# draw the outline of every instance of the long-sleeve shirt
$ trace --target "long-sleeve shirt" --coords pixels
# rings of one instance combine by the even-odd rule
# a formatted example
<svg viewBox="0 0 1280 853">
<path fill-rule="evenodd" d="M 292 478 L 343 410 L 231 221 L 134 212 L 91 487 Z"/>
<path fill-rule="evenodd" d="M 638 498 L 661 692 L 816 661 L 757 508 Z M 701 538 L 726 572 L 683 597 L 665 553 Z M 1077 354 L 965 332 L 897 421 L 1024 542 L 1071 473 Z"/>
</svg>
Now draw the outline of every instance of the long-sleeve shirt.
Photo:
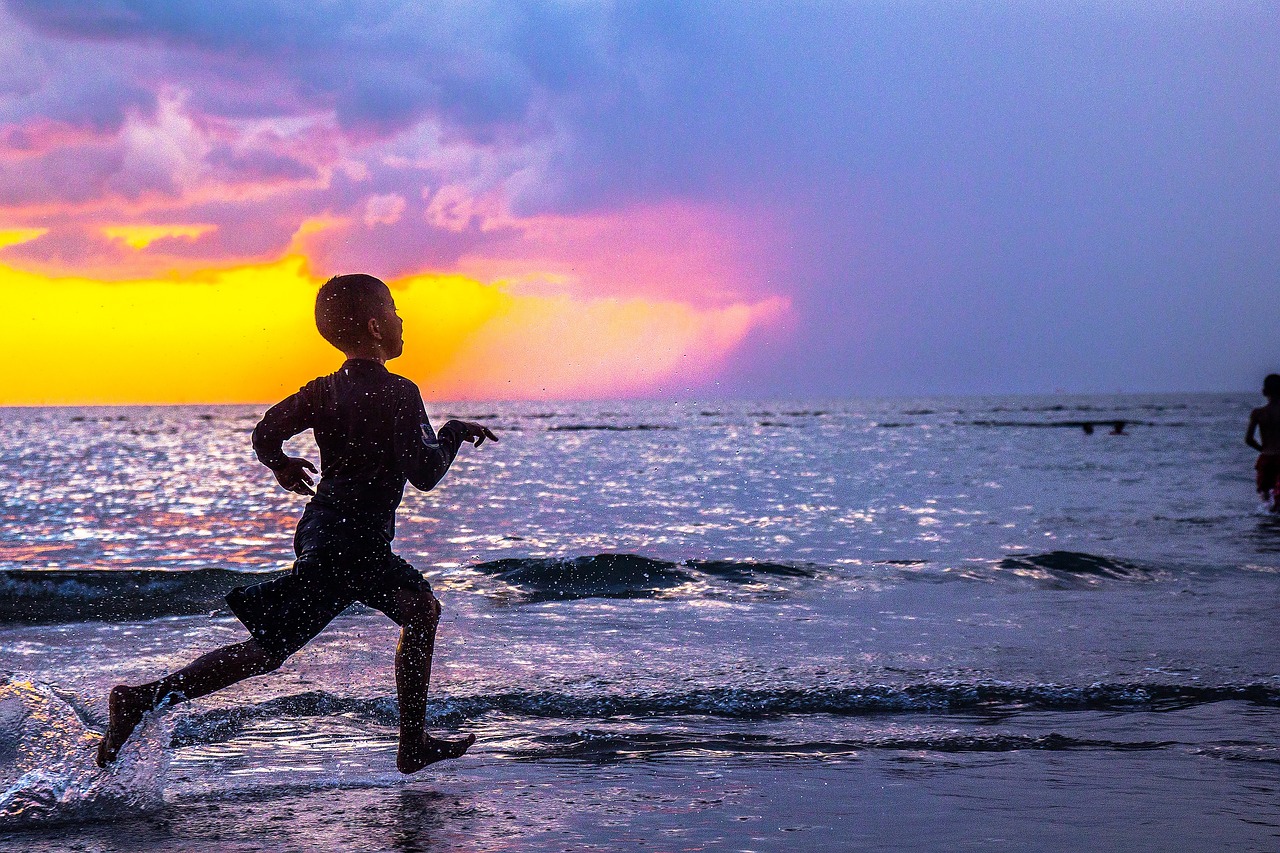
<svg viewBox="0 0 1280 853">
<path fill-rule="evenodd" d="M 321 455 L 321 478 L 310 504 L 337 512 L 343 517 L 384 528 L 389 538 L 394 535 L 394 514 L 402 498 L 406 480 L 425 492 L 435 486 L 446 473 L 460 446 L 463 436 L 450 421 L 437 433 L 431 428 L 418 387 L 406 378 L 391 373 L 379 362 L 367 359 L 348 359 L 337 372 L 316 379 L 268 410 L 253 432 L 252 441 L 257 458 L 274 471 L 288 462 L 282 442 L 308 428 L 312 429 Z"/>
</svg>

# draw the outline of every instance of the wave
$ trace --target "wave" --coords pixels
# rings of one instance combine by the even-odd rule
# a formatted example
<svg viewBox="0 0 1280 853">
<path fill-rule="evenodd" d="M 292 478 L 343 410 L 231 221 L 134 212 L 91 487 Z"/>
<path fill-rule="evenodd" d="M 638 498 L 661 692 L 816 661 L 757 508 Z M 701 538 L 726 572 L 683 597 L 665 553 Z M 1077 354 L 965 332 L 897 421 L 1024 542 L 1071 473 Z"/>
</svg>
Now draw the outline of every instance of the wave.
<svg viewBox="0 0 1280 853">
<path fill-rule="evenodd" d="M 276 578 L 285 572 L 240 572 L 222 569 L 203 569 L 182 571 L 131 569 L 67 570 L 0 569 L 0 624 L 51 624 L 90 621 L 129 621 L 208 613 L 225 609 L 224 597 L 232 588 Z M 680 564 L 631 554 L 602 554 L 572 558 L 512 558 L 478 564 L 473 568 L 515 589 L 525 602 L 605 598 L 647 598 L 701 579 L 712 578 L 743 585 L 759 583 L 764 577 L 800 579 L 817 577 L 821 568 L 806 564 L 721 560 L 690 560 Z"/>
<path fill-rule="evenodd" d="M 1062 428 L 1075 428 L 1113 426 L 1127 427 L 1136 426 L 1174 426 L 1180 424 L 1159 423 L 1128 418 L 1103 417 L 1087 420 L 1052 421 L 1024 421 L 990 420 L 957 421 L 957 425 L 996 427 Z"/>
<path fill-rule="evenodd" d="M 566 424 L 549 426 L 546 431 L 641 431 L 674 430 L 678 428 L 672 425 L 639 424 Z"/>
<path fill-rule="evenodd" d="M 680 563 L 624 553 L 566 558 L 510 558 L 474 565 L 475 570 L 511 585 L 525 602 L 564 601 L 592 598 L 656 598 L 688 584 L 716 580 L 743 585 L 761 584 L 771 581 L 798 581 L 818 579 L 834 571 L 818 564 L 739 560 L 687 560 Z M 1009 571 L 1059 584 L 1096 583 L 1103 580 L 1150 581 L 1162 575 L 1159 571 L 1132 561 L 1082 552 L 1053 551 L 1040 554 L 1012 554 L 992 564 L 997 571 Z M 911 566 L 926 564 L 918 560 L 881 560 L 878 565 Z"/>
<path fill-rule="evenodd" d="M 603 598 L 634 599 L 706 592 L 707 584 L 734 584 L 752 591 L 779 592 L 801 583 L 837 574 L 836 569 L 812 563 L 771 561 L 694 559 L 676 562 L 627 553 L 608 553 L 576 557 L 508 558 L 476 564 L 471 568 L 498 583 L 497 587 L 478 591 L 509 596 L 525 603 Z M 132 621 L 224 611 L 224 597 L 232 588 L 281 576 L 282 571 L 249 572 L 215 569 L 177 571 L 137 569 L 67 570 L 0 569 L 0 624 L 53 624 L 89 621 Z M 1104 581 L 1149 581 L 1159 578 L 1162 572 L 1132 561 L 1080 552 L 1053 551 L 1040 554 L 1013 554 L 991 564 L 993 569 L 1037 578 L 1056 584 L 1094 584 Z M 903 566 L 923 564 L 912 560 L 881 560 L 876 565 Z"/>
<path fill-rule="evenodd" d="M 691 582 L 694 577 L 673 563 L 632 554 L 602 554 L 573 558 L 512 558 L 482 563 L 475 566 L 478 571 L 504 581 L 521 590 L 528 601 L 572 600 L 590 597 L 617 598 L 653 597 L 661 591 Z"/>
<path fill-rule="evenodd" d="M 877 714 L 956 713 L 1000 715 L 1048 711 L 1172 711 L 1226 700 L 1280 708 L 1280 686 L 1269 683 L 1186 685 L 1158 683 L 1123 683 L 1074 686 L 1053 684 L 959 683 L 932 683 L 900 686 L 886 685 L 768 689 L 713 687 L 685 691 L 636 694 L 523 691 L 434 698 L 428 712 L 431 724 L 454 727 L 487 714 L 497 713 L 515 717 L 567 720 L 698 716 L 708 718 L 752 721 L 798 715 L 856 716 Z M 172 743 L 178 747 L 227 741 L 253 722 L 287 717 L 347 716 L 393 727 L 399 724 L 394 697 L 343 697 L 324 691 L 312 691 L 254 704 L 191 714 L 175 724 Z"/>
<path fill-rule="evenodd" d="M 1062 412 L 1069 411 L 1114 413 L 1117 411 L 1140 410 L 1160 412 L 1174 410 L 1184 410 L 1190 407 L 1186 403 L 1172 404 L 1164 404 L 1148 403 L 1119 407 L 1114 405 L 1106 406 L 1099 406 L 1087 404 L 1079 404 L 1073 405 L 1059 404 L 1013 407 L 997 406 L 986 411 L 993 412 L 1011 412 L 1015 411 L 1030 412 Z"/>
<path fill-rule="evenodd" d="M 796 741 L 764 735 L 739 733 L 622 733 L 588 729 L 566 734 L 536 736 L 528 740 L 529 745 L 500 750 L 512 758 L 530 760 L 567 760 L 605 762 L 687 753 L 706 754 L 758 755 L 788 758 L 835 758 L 854 755 L 871 750 L 924 751 L 951 753 L 983 753 L 1040 750 L 1048 751 L 1093 750 L 1131 751 L 1165 749 L 1177 743 L 1172 741 L 1122 741 L 1077 738 L 1055 733 L 1040 735 L 995 734 L 990 735 L 934 734 L 912 737 L 894 736 L 812 741 Z"/>
<path fill-rule="evenodd" d="M 1055 575 L 1084 576 L 1131 580 L 1152 578 L 1152 572 L 1133 562 L 1081 552 L 1057 550 L 1037 555 L 1015 555 L 1004 558 L 997 564 L 1000 569 L 1027 572 L 1048 572 Z"/>
<path fill-rule="evenodd" d="M 802 578 L 812 579 L 819 576 L 822 569 L 814 564 L 798 564 L 767 562 L 722 560 L 688 560 L 682 564 L 697 571 L 725 579 L 742 583 L 750 583 L 758 581 L 761 575 L 777 577 Z"/>
<path fill-rule="evenodd" d="M 284 572 L 245 573 L 221 569 L 205 569 L 181 571 L 108 569 L 103 570 L 0 570 L 0 623 L 40 624 L 83 621 L 121 621 L 206 613 L 221 607 L 223 597 L 234 587 L 269 579 Z"/>
<path fill-rule="evenodd" d="M 690 560 L 678 563 L 624 553 L 569 558 L 512 558 L 478 564 L 475 569 L 516 587 L 528 602 L 574 600 L 586 598 L 649 598 L 708 576 L 740 584 L 756 583 L 763 576 L 794 578 L 815 578 L 818 574 L 818 567 L 769 562 L 718 560 Z"/>
</svg>

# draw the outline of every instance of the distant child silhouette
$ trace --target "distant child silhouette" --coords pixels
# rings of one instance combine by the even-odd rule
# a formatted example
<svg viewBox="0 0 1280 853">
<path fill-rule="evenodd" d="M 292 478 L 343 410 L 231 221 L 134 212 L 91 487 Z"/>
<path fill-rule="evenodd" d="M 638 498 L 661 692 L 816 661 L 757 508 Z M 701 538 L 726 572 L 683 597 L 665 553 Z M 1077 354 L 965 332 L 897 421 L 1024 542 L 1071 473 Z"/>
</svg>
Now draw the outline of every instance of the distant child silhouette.
<svg viewBox="0 0 1280 853">
<path fill-rule="evenodd" d="M 1260 454 L 1255 464 L 1257 490 L 1262 500 L 1271 500 L 1273 512 L 1280 512 L 1280 440 L 1280 373 L 1265 376 L 1262 391 L 1269 401 L 1266 405 L 1252 410 L 1248 424 L 1245 442 Z"/>
<path fill-rule="evenodd" d="M 396 767 L 409 774 L 439 760 L 460 757 L 476 739 L 440 740 L 425 733 L 426 699 L 440 605 L 423 575 L 391 551 L 395 513 L 407 482 L 428 491 L 442 479 L 464 441 L 479 446 L 496 435 L 480 424 L 451 420 L 436 433 L 429 423 L 419 391 L 412 381 L 388 372 L 384 363 L 403 353 L 402 323 L 387 285 L 370 275 L 343 275 L 327 281 L 318 291 L 314 315 L 320 334 L 348 357 L 337 372 L 318 378 L 270 409 L 253 431 L 255 453 L 284 489 L 312 497 L 299 521 L 294 538 L 295 561 L 289 575 L 253 586 L 236 588 L 226 597 L 231 610 L 249 630 L 251 639 L 211 651 L 179 671 L 146 685 L 114 687 L 109 696 L 109 727 L 97 751 L 99 765 L 111 764 L 146 712 L 166 703 L 190 700 L 276 669 L 349 605 L 358 600 L 383 612 L 402 627 L 395 665 L 401 732 Z M 320 449 L 322 471 L 318 487 L 308 472 L 318 473 L 311 461 L 285 455 L 282 442 L 310 428 Z"/>
</svg>

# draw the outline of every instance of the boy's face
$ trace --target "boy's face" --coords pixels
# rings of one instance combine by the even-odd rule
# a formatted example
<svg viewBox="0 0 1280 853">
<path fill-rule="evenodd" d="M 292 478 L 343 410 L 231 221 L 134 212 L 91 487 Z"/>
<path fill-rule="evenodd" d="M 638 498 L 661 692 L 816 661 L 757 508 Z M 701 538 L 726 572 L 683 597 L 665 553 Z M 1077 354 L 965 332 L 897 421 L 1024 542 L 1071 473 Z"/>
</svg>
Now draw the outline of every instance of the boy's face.
<svg viewBox="0 0 1280 853">
<path fill-rule="evenodd" d="M 381 306 L 376 318 L 382 335 L 382 345 L 388 359 L 398 358 L 403 353 L 403 322 L 397 312 L 394 300 L 388 295 Z"/>
</svg>

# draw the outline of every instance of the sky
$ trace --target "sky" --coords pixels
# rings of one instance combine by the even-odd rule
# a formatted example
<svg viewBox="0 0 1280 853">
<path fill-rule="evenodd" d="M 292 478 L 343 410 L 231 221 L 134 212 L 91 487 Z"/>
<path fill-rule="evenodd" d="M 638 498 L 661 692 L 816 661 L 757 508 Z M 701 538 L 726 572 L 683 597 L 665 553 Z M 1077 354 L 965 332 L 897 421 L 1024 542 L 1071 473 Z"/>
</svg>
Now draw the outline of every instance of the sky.
<svg viewBox="0 0 1280 853">
<path fill-rule="evenodd" d="M 389 281 L 406 322 L 406 355 L 392 365 L 435 399 L 838 397 L 1045 392 L 1253 390 L 1280 362 L 1280 16 L 1265 2 L 1022 2 L 701 2 L 422 3 L 261 0 L 192 4 L 155 0 L 0 0 L 0 359 L 0 404 L 271 401 L 341 362 L 313 330 L 313 292 L 329 275 L 364 271 Z"/>
</svg>

